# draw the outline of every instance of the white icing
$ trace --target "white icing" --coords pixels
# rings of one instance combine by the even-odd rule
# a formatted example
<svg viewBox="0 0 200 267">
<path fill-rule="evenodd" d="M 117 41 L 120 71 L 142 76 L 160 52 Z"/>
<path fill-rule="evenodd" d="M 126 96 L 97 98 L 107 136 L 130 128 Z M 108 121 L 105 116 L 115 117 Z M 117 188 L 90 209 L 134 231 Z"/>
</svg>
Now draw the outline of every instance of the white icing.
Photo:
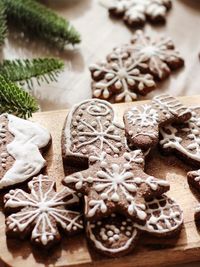
<svg viewBox="0 0 200 267">
<path fill-rule="evenodd" d="M 170 59 L 173 63 L 174 59 L 181 60 L 180 55 L 172 46 L 173 46 L 173 44 L 170 38 L 164 38 L 162 37 L 158 40 L 152 40 L 149 36 L 145 35 L 142 31 L 138 30 L 134 36 L 132 40 L 132 44 L 130 47 L 131 52 L 132 50 L 133 55 L 140 59 L 142 61 L 146 61 L 147 66 L 148 64 L 148 69 L 149 69 L 161 79 L 164 77 L 166 73 L 170 72 L 170 68 L 168 63 Z"/>
<path fill-rule="evenodd" d="M 179 130 L 177 125 L 175 128 L 171 125 L 165 127 L 160 129 L 160 132 L 162 136 L 162 140 L 160 141 L 160 145 L 165 149 L 169 148 L 174 149 L 180 152 L 189 158 L 199 162 L 200 160 L 200 119 L 195 111 L 193 111 L 191 119 L 188 122 L 185 127 Z M 179 131 L 185 132 L 185 136 L 181 135 L 181 138 L 179 135 Z M 181 143 L 185 141 L 190 144 L 187 147 Z"/>
<path fill-rule="evenodd" d="M 156 191 L 159 186 L 167 187 L 170 185 L 164 180 L 160 180 L 150 176 L 143 178 L 135 176 L 134 170 L 142 169 L 144 160 L 142 155 L 141 150 L 136 150 L 130 153 L 124 153 L 122 158 L 120 164 L 110 163 L 108 159 L 104 156 L 103 161 L 100 161 L 100 169 L 95 172 L 92 176 L 88 176 L 88 172 L 79 172 L 65 178 L 65 183 L 74 183 L 76 190 L 83 190 L 87 185 L 92 186 L 92 189 L 95 190 L 101 199 L 102 200 L 89 200 L 89 209 L 88 216 L 93 217 L 99 209 L 103 213 L 107 212 L 107 207 L 104 201 L 111 201 L 116 203 L 120 202 L 121 196 L 127 201 L 128 207 L 128 213 L 131 215 L 135 214 L 139 219 L 144 220 L 146 217 L 145 209 L 145 205 L 137 204 L 136 201 L 135 196 L 139 188 L 143 183 L 147 185 L 151 190 Z M 95 158 L 92 158 L 92 162 L 94 163 Z M 97 163 L 99 162 L 97 157 Z"/>
<path fill-rule="evenodd" d="M 126 20 L 131 26 L 134 22 L 136 23 L 142 21 L 140 22 L 145 22 L 147 16 L 151 17 L 151 19 L 155 19 L 159 17 L 165 18 L 167 12 L 167 8 L 169 5 L 170 1 L 162 0 L 111 0 L 110 4 L 104 4 L 104 6 L 112 10 L 114 9 L 115 14 L 120 14 L 124 13 L 124 20 Z"/>
<path fill-rule="evenodd" d="M 134 58 L 122 49 L 114 49 L 114 50 L 110 56 L 112 60 L 111 68 L 106 67 L 109 64 L 93 64 L 90 70 L 94 72 L 98 72 L 98 74 L 104 74 L 104 77 L 99 81 L 93 83 L 93 93 L 95 97 L 99 97 L 101 94 L 106 100 L 110 97 L 112 93 L 111 87 L 114 87 L 116 91 L 115 96 L 116 101 L 120 101 L 125 100 L 125 102 L 129 102 L 137 99 L 137 95 L 132 88 L 134 87 L 141 91 L 146 88 L 150 88 L 156 85 L 152 76 L 148 74 L 142 74 L 138 67 L 142 60 L 137 61 L 132 59 Z"/>
<path fill-rule="evenodd" d="M 150 105 L 145 105 L 138 107 L 134 107 L 129 110 L 126 114 L 127 119 L 129 124 L 134 126 L 137 127 L 152 127 L 157 125 L 158 123 L 159 118 L 157 110 L 155 109 Z M 148 134 L 147 132 L 146 134 Z"/>
<path fill-rule="evenodd" d="M 147 201 L 146 204 L 146 212 L 148 216 L 148 220 L 147 220 L 145 225 L 140 225 L 136 223 L 134 223 L 134 227 L 135 227 L 141 230 L 146 231 L 153 234 L 160 234 L 172 232 L 176 230 L 178 228 L 183 224 L 183 213 L 180 207 L 174 200 L 164 195 L 162 199 L 156 199 L 156 198 L 151 201 Z M 166 201 L 165 205 L 162 204 Z M 156 214 L 159 212 L 159 215 Z"/>
<path fill-rule="evenodd" d="M 46 162 L 42 156 L 39 149 L 43 148 L 49 144 L 51 138 L 49 133 L 46 129 L 35 123 L 21 119 L 12 115 L 8 115 L 8 128 L 9 132 L 13 134 L 14 138 L 12 142 L 6 145 L 7 150 L 9 154 L 15 159 L 13 166 L 8 170 L 4 176 L 0 181 L 0 188 L 1 188 L 16 184 L 24 181 L 39 173 L 41 169 L 45 166 Z"/>
<path fill-rule="evenodd" d="M 127 226 L 122 229 L 117 227 L 114 223 L 105 225 L 100 228 L 100 232 L 99 232 L 101 239 L 102 240 L 97 240 L 96 236 L 95 236 L 94 232 L 93 232 L 96 226 L 95 224 L 88 222 L 87 221 L 86 229 L 87 227 L 88 236 L 90 239 L 94 244 L 96 248 L 104 252 L 108 252 L 114 254 L 121 253 L 119 252 L 126 251 L 131 246 L 137 235 L 137 231 L 136 229 L 132 227 L 129 231 L 126 231 Z M 111 245 L 119 241 L 119 244 L 121 244 L 121 247 L 118 247 L 114 248 L 110 247 L 110 248 L 103 244 L 108 241 Z M 123 233 L 121 232 L 126 232 L 126 238 L 125 238 Z M 124 242 L 120 242 L 121 239 Z M 97 226 L 99 225 L 97 221 Z"/>
<path fill-rule="evenodd" d="M 88 157 L 90 153 L 94 150 L 100 153 L 105 149 L 108 154 L 114 154 L 118 155 L 125 144 L 125 136 L 122 141 L 121 134 L 125 127 L 116 122 L 114 116 L 114 112 L 112 106 L 108 102 L 101 100 L 94 99 L 90 100 L 84 101 L 74 107 L 69 113 L 65 124 L 63 137 L 67 156 L 74 156 L 83 158 Z M 80 112 L 82 110 L 83 112 L 82 116 L 77 119 L 74 115 Z M 77 128 L 74 131 L 74 122 Z M 91 116 L 87 119 L 88 114 Z"/>
<path fill-rule="evenodd" d="M 152 102 L 156 105 L 158 109 L 164 113 L 168 120 L 171 116 L 175 116 L 180 117 L 187 113 L 191 112 L 190 111 L 187 107 L 183 106 L 183 104 L 176 99 L 178 98 L 175 98 L 167 94 L 162 94 L 162 95 L 154 97 Z"/>
<path fill-rule="evenodd" d="M 21 208 L 22 210 L 18 212 L 7 217 L 6 222 L 7 226 L 10 230 L 22 232 L 28 227 L 34 224 L 31 237 L 37 242 L 41 242 L 45 246 L 49 242 L 56 238 L 58 234 L 57 225 L 58 224 L 67 231 L 82 229 L 83 225 L 80 220 L 81 214 L 77 212 L 65 209 L 65 206 L 74 203 L 78 203 L 78 198 L 72 190 L 65 188 L 62 192 L 56 193 L 54 189 L 56 183 L 52 181 L 46 176 L 40 175 L 34 178 L 28 185 L 30 190 L 31 190 L 31 194 L 29 194 L 20 189 L 15 190 L 11 190 L 5 197 L 6 201 L 5 204 L 5 208 Z M 70 196 L 70 200 L 64 200 Z"/>
</svg>

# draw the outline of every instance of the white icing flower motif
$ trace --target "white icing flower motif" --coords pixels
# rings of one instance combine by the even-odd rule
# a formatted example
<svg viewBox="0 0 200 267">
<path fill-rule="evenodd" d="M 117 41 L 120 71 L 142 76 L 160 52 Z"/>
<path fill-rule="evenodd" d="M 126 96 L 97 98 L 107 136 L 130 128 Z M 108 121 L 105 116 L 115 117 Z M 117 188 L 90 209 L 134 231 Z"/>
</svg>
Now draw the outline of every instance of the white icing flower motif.
<svg viewBox="0 0 200 267">
<path fill-rule="evenodd" d="M 174 45 L 171 39 L 162 37 L 157 40 L 153 40 L 142 31 L 138 30 L 133 37 L 131 41 L 133 45 L 129 47 L 133 54 L 135 58 L 139 59 L 147 64 L 148 68 L 148 72 L 152 74 L 156 78 L 162 80 L 169 76 L 172 70 L 174 70 L 183 66 L 184 62 L 179 53 L 175 49 Z"/>
<path fill-rule="evenodd" d="M 68 116 L 65 128 L 64 139 L 63 143 L 66 143 L 66 154 L 72 154 L 81 157 L 88 157 L 95 150 L 99 156 L 102 151 L 114 156 L 118 156 L 123 153 L 125 149 L 126 137 L 125 139 L 124 127 L 118 123 L 115 122 L 114 117 L 114 112 L 111 106 L 105 101 L 96 99 L 92 100 L 85 101 L 78 106 L 78 107 L 71 111 L 70 115 Z"/>
<path fill-rule="evenodd" d="M 140 127 L 144 127 L 153 126 L 157 125 L 159 119 L 158 112 L 150 105 L 145 105 L 138 107 L 134 107 L 130 110 L 128 111 L 127 116 L 126 114 L 129 123 L 133 125 L 137 125 Z"/>
<path fill-rule="evenodd" d="M 49 179 L 47 176 L 40 175 L 27 184 L 31 193 L 27 193 L 20 189 L 12 190 L 7 194 L 6 194 L 4 199 L 5 205 L 5 210 L 12 210 L 13 214 L 9 215 L 6 219 L 6 229 L 7 233 L 14 233 L 20 236 L 23 232 L 31 232 L 31 240 L 37 244 L 45 247 L 51 245 L 52 242 L 60 239 L 60 235 L 58 229 L 59 225 L 65 232 L 74 233 L 81 231 L 83 228 L 83 222 L 81 214 L 78 212 L 67 209 L 71 204 L 78 203 L 78 198 L 71 189 L 66 188 L 59 192 L 55 192 L 55 182 Z"/>
<path fill-rule="evenodd" d="M 91 73 L 94 80 L 92 87 L 93 87 L 93 96 L 98 98 L 103 97 L 104 99 L 108 99 L 113 95 L 116 102 L 120 102 L 122 101 L 129 102 L 137 99 L 137 93 L 144 94 L 145 90 L 151 91 L 155 87 L 155 83 L 152 76 L 149 74 L 144 74 L 139 70 L 140 65 L 144 65 L 142 61 L 143 60 L 135 61 L 129 52 L 122 48 L 116 48 L 108 58 L 108 61 L 100 64 L 94 64 L 90 66 Z"/>
<path fill-rule="evenodd" d="M 125 22 L 131 26 L 136 26 L 144 24 L 147 19 L 147 18 L 151 21 L 165 21 L 165 18 L 168 10 L 171 6 L 171 1 L 169 0 L 113 0 L 112 3 L 109 8 L 110 13 L 116 15 L 122 15 Z"/>
<path fill-rule="evenodd" d="M 137 217 L 141 220 L 145 220 L 146 216 L 145 209 L 145 204 L 138 202 L 138 196 L 140 200 L 142 195 L 148 193 L 150 196 L 152 191 L 156 192 L 158 190 L 168 190 L 168 184 L 166 181 L 160 180 L 148 175 L 143 172 L 144 161 L 143 156 L 140 150 L 136 150 L 130 153 L 124 153 L 124 155 L 115 159 L 105 154 L 103 160 L 94 162 L 96 158 L 94 156 L 90 162 L 90 166 L 88 170 L 77 173 L 74 174 L 65 178 L 64 182 L 71 187 L 87 195 L 88 195 L 88 212 L 86 215 L 89 217 L 94 217 L 97 213 L 103 214 L 108 212 L 107 204 L 112 202 L 113 212 L 118 208 L 121 210 L 126 210 L 125 213 L 131 215 L 129 216 Z M 148 188 L 141 194 L 140 188 L 142 184 Z"/>
</svg>

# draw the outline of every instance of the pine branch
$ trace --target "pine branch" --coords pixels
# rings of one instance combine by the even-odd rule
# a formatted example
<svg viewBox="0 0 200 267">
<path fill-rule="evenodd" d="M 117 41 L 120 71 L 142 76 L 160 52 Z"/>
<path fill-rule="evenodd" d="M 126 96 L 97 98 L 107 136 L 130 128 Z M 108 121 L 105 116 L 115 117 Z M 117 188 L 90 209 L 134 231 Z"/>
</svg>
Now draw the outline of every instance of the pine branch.
<svg viewBox="0 0 200 267">
<path fill-rule="evenodd" d="M 37 59 L 28 60 L 30 59 L 21 60 L 17 59 L 18 60 L 4 60 L 2 64 L 0 64 L 0 75 L 5 76 L 3 77 L 13 82 L 20 82 L 21 85 L 24 85 L 24 81 L 28 85 L 29 89 L 32 89 L 33 85 L 33 79 L 34 77 L 37 81 L 38 85 L 40 85 L 40 82 L 47 81 L 45 82 L 50 83 L 52 81 L 57 81 L 57 77 L 60 72 L 63 68 L 64 67 L 64 63 L 60 60 L 52 58 L 41 58 Z"/>
<path fill-rule="evenodd" d="M 11 113 L 20 117 L 25 118 L 32 116 L 32 113 L 38 110 L 38 107 L 34 98 L 22 89 L 20 88 L 15 84 L 9 81 L 5 80 L 3 76 L 0 75 L 0 113 L 5 113 L 3 112 Z"/>
<path fill-rule="evenodd" d="M 64 48 L 68 44 L 75 44 L 80 42 L 80 36 L 74 27 L 70 25 L 70 23 L 63 18 L 59 16 L 50 9 L 44 6 L 44 5 L 33 0 L 1 0 L 5 3 L 7 15 L 10 22 L 16 24 L 21 27 L 21 29 L 44 40 L 49 43 L 58 47 L 59 48 Z"/>
<path fill-rule="evenodd" d="M 3 45 L 5 39 L 7 34 L 6 16 L 5 13 L 5 7 L 2 1 L 3 0 L 0 0 L 0 46 Z"/>
</svg>

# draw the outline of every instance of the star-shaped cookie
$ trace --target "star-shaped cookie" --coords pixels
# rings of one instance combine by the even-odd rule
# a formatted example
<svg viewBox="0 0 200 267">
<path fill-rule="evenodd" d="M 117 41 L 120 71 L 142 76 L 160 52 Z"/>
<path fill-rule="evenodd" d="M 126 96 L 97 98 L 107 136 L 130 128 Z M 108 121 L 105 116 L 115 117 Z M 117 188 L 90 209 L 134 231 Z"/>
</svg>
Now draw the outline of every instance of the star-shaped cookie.
<svg viewBox="0 0 200 267">
<path fill-rule="evenodd" d="M 169 184 L 164 180 L 157 179 L 149 175 L 144 172 L 144 158 L 141 150 L 136 150 L 129 153 L 125 152 L 122 156 L 115 158 L 103 152 L 99 155 L 94 155 L 89 157 L 89 168 L 85 170 L 66 177 L 63 182 L 71 188 L 86 195 L 87 195 L 85 206 L 85 215 L 88 220 L 94 220 L 110 214 L 114 212 L 119 212 L 133 219 L 143 222 L 145 221 L 147 216 L 145 210 L 146 209 L 145 202 L 145 198 L 149 198 L 160 195 L 169 190 Z"/>
</svg>

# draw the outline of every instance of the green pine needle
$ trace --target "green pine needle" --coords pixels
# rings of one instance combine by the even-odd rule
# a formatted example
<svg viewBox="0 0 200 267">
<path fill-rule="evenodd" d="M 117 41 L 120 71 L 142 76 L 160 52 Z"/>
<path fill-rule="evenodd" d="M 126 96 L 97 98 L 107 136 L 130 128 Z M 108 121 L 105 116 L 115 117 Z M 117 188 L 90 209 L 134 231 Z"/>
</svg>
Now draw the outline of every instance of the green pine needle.
<svg viewBox="0 0 200 267">
<path fill-rule="evenodd" d="M 11 113 L 20 117 L 25 118 L 32 116 L 32 113 L 38 110 L 38 107 L 34 98 L 22 89 L 20 88 L 15 84 L 9 81 L 4 79 L 4 78 L 1 74 L 0 77 L 0 113 L 5 113 L 3 112 Z"/>
<path fill-rule="evenodd" d="M 0 46 L 3 45 L 5 39 L 7 34 L 6 16 L 5 15 L 5 8 L 3 3 L 2 0 L 0 0 Z"/>
<path fill-rule="evenodd" d="M 57 81 L 57 77 L 60 72 L 64 67 L 64 65 L 63 61 L 57 59 L 51 58 L 41 58 L 37 59 L 28 60 L 30 59 L 21 60 L 17 59 L 18 60 L 4 60 L 2 64 L 0 64 L 0 75 L 5 76 L 3 77 L 13 82 L 20 82 L 21 85 L 24 85 L 24 82 L 26 82 L 30 90 L 31 89 L 33 88 L 33 81 L 34 77 L 37 81 L 39 86 L 41 84 L 39 83 L 44 81 L 48 83 L 52 81 Z"/>
<path fill-rule="evenodd" d="M 16 24 L 21 27 L 21 29 L 46 41 L 51 44 L 56 46 L 59 48 L 64 48 L 68 44 L 75 44 L 80 43 L 80 36 L 74 27 L 70 25 L 70 23 L 63 18 L 59 16 L 50 9 L 49 9 L 42 4 L 37 2 L 33 0 L 1 0 L 5 3 L 7 16 L 10 22 Z"/>
</svg>

